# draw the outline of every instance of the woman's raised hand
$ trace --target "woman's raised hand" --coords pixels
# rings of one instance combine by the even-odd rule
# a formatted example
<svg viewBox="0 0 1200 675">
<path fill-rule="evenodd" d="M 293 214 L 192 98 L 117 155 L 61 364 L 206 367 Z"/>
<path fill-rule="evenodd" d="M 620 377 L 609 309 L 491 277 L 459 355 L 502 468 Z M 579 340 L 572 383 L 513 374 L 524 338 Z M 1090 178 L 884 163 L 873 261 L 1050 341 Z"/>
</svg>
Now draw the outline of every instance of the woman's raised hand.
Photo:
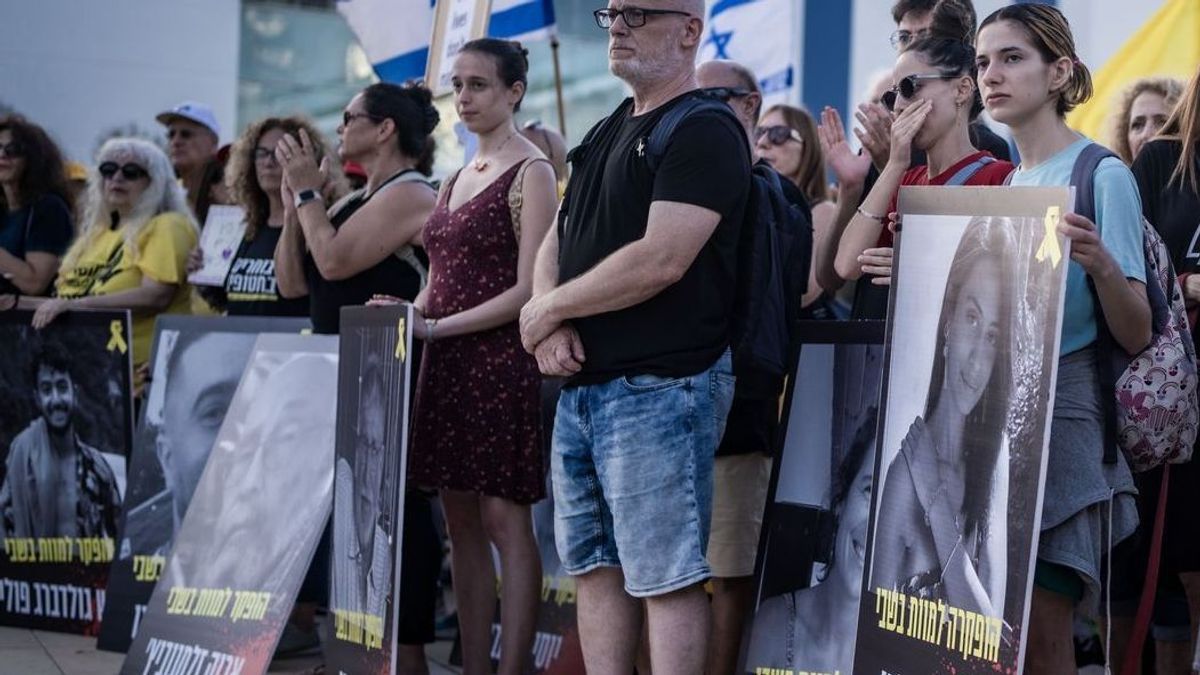
<svg viewBox="0 0 1200 675">
<path fill-rule="evenodd" d="M 821 114 L 821 121 L 818 127 L 818 134 L 827 165 L 836 177 L 839 185 L 859 187 L 863 185 L 871 165 L 871 155 L 856 153 L 847 142 L 841 117 L 837 110 L 831 107 L 825 107 Z"/>
</svg>

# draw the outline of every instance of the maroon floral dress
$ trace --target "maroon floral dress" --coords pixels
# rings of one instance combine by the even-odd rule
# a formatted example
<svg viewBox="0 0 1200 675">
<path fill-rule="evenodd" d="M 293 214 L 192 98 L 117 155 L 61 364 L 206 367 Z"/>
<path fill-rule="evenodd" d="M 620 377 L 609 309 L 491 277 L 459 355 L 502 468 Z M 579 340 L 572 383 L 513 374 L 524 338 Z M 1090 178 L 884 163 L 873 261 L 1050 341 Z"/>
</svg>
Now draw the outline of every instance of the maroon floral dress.
<svg viewBox="0 0 1200 675">
<path fill-rule="evenodd" d="M 545 497 L 540 418 L 540 373 L 535 359 L 523 350 L 516 320 L 496 328 L 437 340 L 425 345 L 415 399 L 409 462 L 410 479 L 418 485 L 474 492 L 527 505 Z M 438 205 L 423 228 L 423 241 L 432 266 L 425 308 L 427 318 L 441 318 L 475 307 L 507 290 L 517 282 L 518 246 L 507 196 L 521 164 L 517 163 L 474 197 L 451 212 L 447 204 L 458 175 L 453 176 Z"/>
</svg>

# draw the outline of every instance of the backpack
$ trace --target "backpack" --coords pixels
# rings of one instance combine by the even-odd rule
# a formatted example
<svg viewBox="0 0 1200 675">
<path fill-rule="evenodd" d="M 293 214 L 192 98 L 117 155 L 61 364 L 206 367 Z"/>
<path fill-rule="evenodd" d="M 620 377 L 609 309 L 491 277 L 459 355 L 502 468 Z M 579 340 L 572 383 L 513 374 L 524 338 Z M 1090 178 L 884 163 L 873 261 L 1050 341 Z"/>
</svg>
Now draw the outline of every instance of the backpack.
<svg viewBox="0 0 1200 675">
<path fill-rule="evenodd" d="M 807 209 L 791 203 L 786 196 L 778 173 L 767 164 L 752 162 L 751 182 L 737 249 L 737 273 L 731 335 L 733 371 L 737 377 L 737 395 L 752 398 L 772 398 L 780 395 L 790 365 L 796 354 L 802 297 L 807 290 L 812 250 L 812 222 Z M 741 130 L 741 124 L 727 104 L 700 91 L 676 105 L 659 120 L 648 136 L 645 154 L 650 170 L 654 172 L 665 155 L 672 133 L 690 116 L 711 111 L 726 116 Z"/>
<path fill-rule="evenodd" d="M 1200 419 L 1198 406 L 1196 357 L 1183 297 L 1167 247 L 1155 229 L 1143 217 L 1142 222 L 1147 294 L 1152 314 L 1152 336 L 1150 345 L 1132 358 L 1117 344 L 1108 329 L 1094 285 L 1088 280 L 1097 315 L 1098 361 L 1102 399 L 1108 422 L 1105 461 L 1116 462 L 1115 446 L 1123 449 L 1133 471 L 1141 472 L 1166 464 L 1187 462 L 1191 457 Z M 1076 189 L 1076 212 L 1095 221 L 1093 175 L 1101 160 L 1117 155 L 1094 142 L 1081 152 L 1072 170 L 1071 183 Z"/>
</svg>

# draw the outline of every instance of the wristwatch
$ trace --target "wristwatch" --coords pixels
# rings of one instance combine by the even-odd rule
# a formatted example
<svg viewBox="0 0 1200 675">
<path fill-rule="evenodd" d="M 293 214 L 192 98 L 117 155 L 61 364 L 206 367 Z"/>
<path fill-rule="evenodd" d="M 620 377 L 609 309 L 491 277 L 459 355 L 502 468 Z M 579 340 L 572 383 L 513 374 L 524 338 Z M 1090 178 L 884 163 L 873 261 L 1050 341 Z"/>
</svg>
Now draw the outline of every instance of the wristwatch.
<svg viewBox="0 0 1200 675">
<path fill-rule="evenodd" d="M 307 189 L 299 191 L 295 195 L 294 204 L 297 209 L 310 202 L 314 202 L 323 203 L 323 199 L 318 191 L 314 189 Z"/>
</svg>

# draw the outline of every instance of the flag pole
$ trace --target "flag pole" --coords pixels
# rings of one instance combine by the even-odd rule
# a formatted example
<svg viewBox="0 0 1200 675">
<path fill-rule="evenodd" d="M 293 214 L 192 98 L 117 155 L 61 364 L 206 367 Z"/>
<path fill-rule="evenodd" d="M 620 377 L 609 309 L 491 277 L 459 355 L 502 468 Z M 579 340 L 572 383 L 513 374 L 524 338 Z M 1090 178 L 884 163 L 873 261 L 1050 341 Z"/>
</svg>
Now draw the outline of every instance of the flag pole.
<svg viewBox="0 0 1200 675">
<path fill-rule="evenodd" d="M 562 77 L 559 56 L 559 41 L 555 30 L 550 37 L 551 44 L 558 117 L 559 131 L 565 139 L 567 133 L 565 122 L 565 114 Z"/>
</svg>

